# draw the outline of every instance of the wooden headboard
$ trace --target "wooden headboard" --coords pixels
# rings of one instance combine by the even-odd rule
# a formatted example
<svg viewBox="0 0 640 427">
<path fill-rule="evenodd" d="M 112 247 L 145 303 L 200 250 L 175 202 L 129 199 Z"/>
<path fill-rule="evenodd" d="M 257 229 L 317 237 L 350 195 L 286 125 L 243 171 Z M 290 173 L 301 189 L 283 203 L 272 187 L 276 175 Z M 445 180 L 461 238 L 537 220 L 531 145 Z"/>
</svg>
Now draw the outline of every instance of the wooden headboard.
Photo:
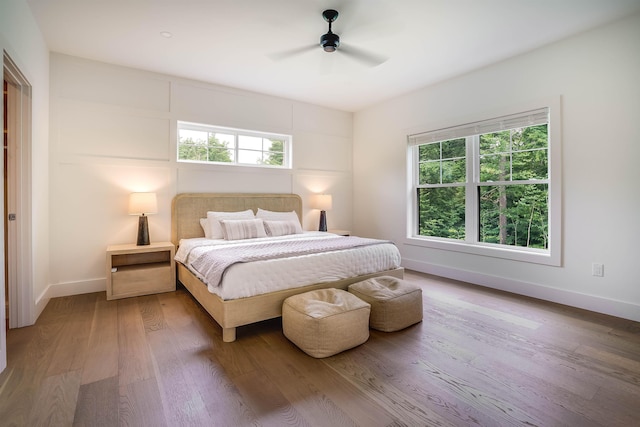
<svg viewBox="0 0 640 427">
<path fill-rule="evenodd" d="M 205 237 L 199 222 L 200 218 L 206 218 L 207 211 L 230 212 L 251 209 L 255 212 L 260 208 L 273 211 L 286 212 L 295 211 L 302 223 L 302 201 L 299 195 L 293 194 L 232 193 L 231 193 L 183 193 L 175 196 L 172 202 L 171 237 L 171 241 L 177 246 L 181 238 Z"/>
</svg>

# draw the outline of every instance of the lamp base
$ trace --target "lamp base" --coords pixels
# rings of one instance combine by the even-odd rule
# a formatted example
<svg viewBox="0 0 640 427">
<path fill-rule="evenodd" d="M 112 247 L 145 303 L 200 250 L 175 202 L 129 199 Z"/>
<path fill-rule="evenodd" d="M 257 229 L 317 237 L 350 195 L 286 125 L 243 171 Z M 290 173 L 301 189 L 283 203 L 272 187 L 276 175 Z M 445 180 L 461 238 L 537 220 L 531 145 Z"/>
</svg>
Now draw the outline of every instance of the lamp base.
<svg viewBox="0 0 640 427">
<path fill-rule="evenodd" d="M 147 216 L 141 215 L 139 218 L 138 230 L 137 239 L 137 246 L 151 245 L 150 244 Z"/>
<path fill-rule="evenodd" d="M 321 210 L 320 212 L 319 231 L 326 232 L 327 230 L 326 212 L 325 210 Z"/>
</svg>

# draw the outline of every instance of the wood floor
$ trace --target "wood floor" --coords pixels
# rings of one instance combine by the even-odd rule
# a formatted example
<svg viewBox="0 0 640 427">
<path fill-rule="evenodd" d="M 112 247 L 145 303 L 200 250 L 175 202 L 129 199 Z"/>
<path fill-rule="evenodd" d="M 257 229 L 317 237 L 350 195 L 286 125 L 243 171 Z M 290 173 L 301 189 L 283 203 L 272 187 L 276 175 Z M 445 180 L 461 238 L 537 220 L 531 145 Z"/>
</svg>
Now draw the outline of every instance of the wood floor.
<svg viewBox="0 0 640 427">
<path fill-rule="evenodd" d="M 0 426 L 119 426 L 246 426 L 352 426 L 631 426 L 640 424 L 640 323 L 511 295 L 408 271 L 405 278 L 422 286 L 424 299 L 424 322 L 397 333 L 372 332 L 368 342 L 352 350 L 319 361 L 303 354 L 283 336 L 279 319 L 239 328 L 237 342 L 223 344 L 220 329 L 183 288 L 171 293 L 106 302 L 104 292 L 52 299 L 35 326 L 8 331 L 8 367 L 0 376 Z"/>
</svg>

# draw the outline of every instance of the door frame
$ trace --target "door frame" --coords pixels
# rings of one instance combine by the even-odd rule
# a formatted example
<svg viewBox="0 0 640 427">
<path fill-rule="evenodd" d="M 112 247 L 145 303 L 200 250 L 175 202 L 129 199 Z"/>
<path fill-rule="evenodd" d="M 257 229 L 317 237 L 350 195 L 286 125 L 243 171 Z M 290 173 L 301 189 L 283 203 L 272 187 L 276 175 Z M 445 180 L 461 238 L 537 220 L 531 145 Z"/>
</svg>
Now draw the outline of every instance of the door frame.
<svg viewBox="0 0 640 427">
<path fill-rule="evenodd" d="M 10 162 L 11 169 L 7 175 L 7 200 L 13 204 L 14 212 L 4 212 L 5 222 L 9 213 L 16 213 L 16 221 L 10 221 L 8 236 L 4 236 L 8 244 L 7 254 L 9 267 L 8 271 L 9 281 L 9 328 L 24 327 L 32 324 L 34 311 L 32 260 L 32 215 L 31 202 L 32 188 L 31 182 L 32 112 L 32 88 L 27 79 L 5 51 L 3 57 L 3 75 L 15 91 L 12 105 L 7 108 L 14 112 L 13 119 L 9 119 L 9 125 L 14 127 L 15 133 L 9 137 L 9 154 L 14 155 Z"/>
</svg>

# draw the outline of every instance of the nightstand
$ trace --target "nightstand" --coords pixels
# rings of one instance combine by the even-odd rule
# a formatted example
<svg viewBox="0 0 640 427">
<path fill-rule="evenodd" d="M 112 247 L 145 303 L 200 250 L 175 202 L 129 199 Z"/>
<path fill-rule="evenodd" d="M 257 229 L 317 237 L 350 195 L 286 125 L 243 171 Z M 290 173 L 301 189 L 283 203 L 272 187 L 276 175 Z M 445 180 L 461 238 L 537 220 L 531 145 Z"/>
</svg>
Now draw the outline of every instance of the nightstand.
<svg viewBox="0 0 640 427">
<path fill-rule="evenodd" d="M 106 288 L 108 300 L 172 291 L 176 290 L 176 277 L 174 257 L 175 253 L 175 246 L 170 242 L 159 242 L 139 247 L 135 244 L 115 245 L 107 246 L 106 259 L 106 275 L 107 279 Z"/>
</svg>

